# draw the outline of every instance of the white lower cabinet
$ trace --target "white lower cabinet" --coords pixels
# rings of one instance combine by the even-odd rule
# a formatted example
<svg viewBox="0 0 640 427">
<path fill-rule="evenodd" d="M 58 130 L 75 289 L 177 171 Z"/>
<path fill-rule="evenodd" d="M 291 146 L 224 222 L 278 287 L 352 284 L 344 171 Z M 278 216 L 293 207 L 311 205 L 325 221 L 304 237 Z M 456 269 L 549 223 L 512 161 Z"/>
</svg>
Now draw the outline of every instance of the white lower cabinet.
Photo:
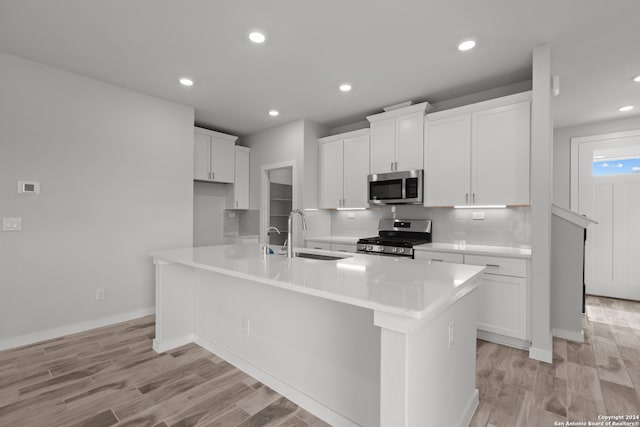
<svg viewBox="0 0 640 427">
<path fill-rule="evenodd" d="M 478 292 L 478 315 L 477 326 L 478 330 L 524 341 L 528 339 L 527 334 L 527 261 L 523 259 L 441 252 L 427 251 L 415 251 L 415 258 L 426 260 L 486 266 Z"/>
<path fill-rule="evenodd" d="M 313 249 L 333 251 L 338 252 L 342 252 L 355 253 L 357 248 L 356 244 L 342 243 L 319 242 L 315 241 L 306 241 L 305 248 Z"/>
</svg>

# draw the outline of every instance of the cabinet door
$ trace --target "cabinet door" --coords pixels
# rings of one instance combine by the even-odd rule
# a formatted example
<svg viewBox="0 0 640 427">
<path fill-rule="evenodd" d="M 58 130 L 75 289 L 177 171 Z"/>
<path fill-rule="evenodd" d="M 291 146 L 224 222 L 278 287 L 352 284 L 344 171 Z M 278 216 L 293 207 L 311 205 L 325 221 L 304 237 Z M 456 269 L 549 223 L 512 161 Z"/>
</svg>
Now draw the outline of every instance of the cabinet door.
<svg viewBox="0 0 640 427">
<path fill-rule="evenodd" d="M 194 135 L 194 180 L 201 180 L 210 181 L 210 160 L 211 156 L 210 151 L 210 136 L 195 132 Z"/>
<path fill-rule="evenodd" d="M 331 243 L 331 250 L 337 252 L 357 253 L 356 252 L 357 248 L 357 244 L 332 243 Z"/>
<path fill-rule="evenodd" d="M 235 179 L 233 193 L 234 191 L 234 209 L 249 209 L 249 165 L 250 155 L 249 151 L 236 148 L 235 153 Z"/>
<path fill-rule="evenodd" d="M 395 158 L 395 146 L 396 130 L 395 132 L 396 121 L 395 117 L 370 123 L 371 140 L 370 155 L 370 173 L 379 173 L 390 172 L 394 166 Z"/>
<path fill-rule="evenodd" d="M 529 193 L 530 135 L 530 102 L 524 102 L 491 109 L 473 114 L 472 162 L 472 192 L 475 204 L 483 204 L 529 205 L 530 201 Z"/>
<path fill-rule="evenodd" d="M 356 138 L 344 140 L 344 158 L 343 207 L 356 208 L 366 208 L 368 205 L 368 190 L 367 177 L 369 169 L 369 135 Z"/>
<path fill-rule="evenodd" d="M 444 206 L 463 205 L 471 203 L 470 184 L 471 149 L 471 115 L 461 115 L 463 116 L 432 121 L 426 120 L 426 130 L 424 164 L 424 205 L 433 207 Z"/>
<path fill-rule="evenodd" d="M 401 171 L 406 170 L 423 169 L 424 124 L 424 115 L 421 111 L 396 118 L 395 159 L 397 163 L 395 169 Z"/>
<path fill-rule="evenodd" d="M 327 242 L 306 241 L 305 244 L 306 248 L 322 250 L 331 250 L 331 243 Z"/>
<path fill-rule="evenodd" d="M 481 330 L 520 339 L 526 339 L 526 279 L 517 277 L 488 274 L 484 274 L 478 290 L 478 320 L 477 327 Z"/>
<path fill-rule="evenodd" d="M 235 150 L 235 146 L 234 142 L 221 139 L 211 136 L 211 169 L 213 181 L 217 182 L 230 183 L 234 183 Z"/>
<path fill-rule="evenodd" d="M 344 169 L 343 160 L 343 141 L 336 141 L 334 142 L 324 143 L 319 145 L 320 169 L 319 173 L 320 181 L 320 208 L 337 208 L 342 206 L 343 192 L 343 173 Z"/>
</svg>

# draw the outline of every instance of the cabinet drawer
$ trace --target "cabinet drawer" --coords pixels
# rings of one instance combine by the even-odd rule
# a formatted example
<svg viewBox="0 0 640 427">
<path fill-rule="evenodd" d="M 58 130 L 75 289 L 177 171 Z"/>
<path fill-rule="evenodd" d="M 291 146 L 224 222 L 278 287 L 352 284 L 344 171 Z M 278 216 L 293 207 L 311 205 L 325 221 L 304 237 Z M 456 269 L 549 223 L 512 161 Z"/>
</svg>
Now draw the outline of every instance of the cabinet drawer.
<svg viewBox="0 0 640 427">
<path fill-rule="evenodd" d="M 306 247 L 312 249 L 327 250 L 331 250 L 331 244 L 327 242 L 323 242 L 307 241 L 306 243 Z"/>
<path fill-rule="evenodd" d="M 433 262 L 442 262 L 455 263 L 462 264 L 464 259 L 463 254 L 458 254 L 442 252 L 420 251 L 414 251 L 414 259 L 430 260 Z"/>
<path fill-rule="evenodd" d="M 331 250 L 334 251 L 342 252 L 355 253 L 356 251 L 356 245 L 352 244 L 331 243 Z"/>
<path fill-rule="evenodd" d="M 518 259 L 475 255 L 465 255 L 464 260 L 465 264 L 484 266 L 488 267 L 484 270 L 486 274 L 491 274 L 521 277 L 526 277 L 526 261 L 522 259 Z"/>
</svg>

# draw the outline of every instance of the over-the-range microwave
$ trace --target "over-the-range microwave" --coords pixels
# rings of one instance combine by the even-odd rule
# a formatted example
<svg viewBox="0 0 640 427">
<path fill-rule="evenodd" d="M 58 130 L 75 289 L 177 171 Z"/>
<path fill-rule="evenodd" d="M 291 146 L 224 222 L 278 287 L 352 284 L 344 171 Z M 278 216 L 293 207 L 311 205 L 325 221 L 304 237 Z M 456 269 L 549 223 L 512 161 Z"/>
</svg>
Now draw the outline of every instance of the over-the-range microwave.
<svg viewBox="0 0 640 427">
<path fill-rule="evenodd" d="M 368 194 L 369 204 L 375 205 L 394 204 L 423 204 L 423 170 L 409 170 L 407 171 L 401 171 L 368 175 Z"/>
</svg>

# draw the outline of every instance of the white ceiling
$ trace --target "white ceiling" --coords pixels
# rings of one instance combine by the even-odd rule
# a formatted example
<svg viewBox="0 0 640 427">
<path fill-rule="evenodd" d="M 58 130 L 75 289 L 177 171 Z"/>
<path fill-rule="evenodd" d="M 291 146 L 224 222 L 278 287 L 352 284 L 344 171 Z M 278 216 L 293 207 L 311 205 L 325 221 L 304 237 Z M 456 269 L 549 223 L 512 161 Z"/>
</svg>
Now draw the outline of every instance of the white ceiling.
<svg viewBox="0 0 640 427">
<path fill-rule="evenodd" d="M 242 136 L 303 117 L 332 128 L 357 121 L 385 106 L 408 100 L 427 100 L 434 103 L 531 79 L 531 51 L 537 46 L 548 43 L 552 48 L 553 72 L 561 78 L 561 94 L 554 99 L 555 128 L 640 114 L 640 84 L 630 80 L 640 74 L 640 24 L 640 1 L 636 0 L 322 0 L 55 0 L 0 0 L 0 51 L 195 107 L 197 123 Z M 269 36 L 265 45 L 254 45 L 247 40 L 248 31 L 259 27 Z M 470 36 L 479 42 L 475 49 L 465 54 L 456 50 L 459 41 Z M 192 77 L 196 84 L 189 89 L 176 82 L 182 76 Z M 339 93 L 338 84 L 347 81 L 353 84 L 352 93 Z M 629 113 L 617 112 L 618 106 L 633 104 L 637 108 Z M 282 113 L 275 119 L 266 112 L 274 107 Z"/>
</svg>

